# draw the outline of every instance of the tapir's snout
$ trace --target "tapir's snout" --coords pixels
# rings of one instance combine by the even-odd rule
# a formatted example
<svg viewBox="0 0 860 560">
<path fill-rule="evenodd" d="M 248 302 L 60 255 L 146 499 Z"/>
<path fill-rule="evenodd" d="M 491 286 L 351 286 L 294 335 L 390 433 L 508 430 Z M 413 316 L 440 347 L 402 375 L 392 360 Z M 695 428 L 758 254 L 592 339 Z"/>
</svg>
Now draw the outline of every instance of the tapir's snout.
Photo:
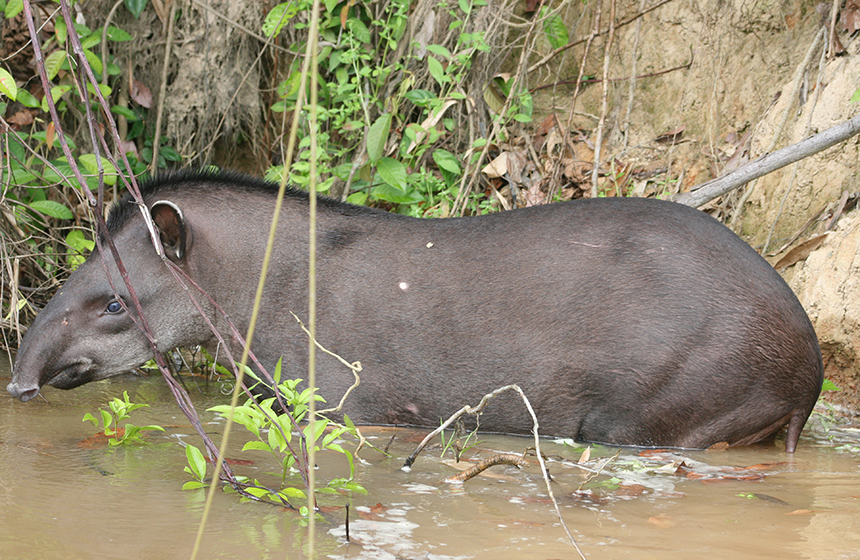
<svg viewBox="0 0 860 560">
<path fill-rule="evenodd" d="M 37 396 L 39 392 L 39 388 L 38 385 L 32 384 L 20 384 L 13 380 L 7 386 L 7 390 L 12 396 L 17 398 L 24 402 L 25 402 Z"/>
</svg>

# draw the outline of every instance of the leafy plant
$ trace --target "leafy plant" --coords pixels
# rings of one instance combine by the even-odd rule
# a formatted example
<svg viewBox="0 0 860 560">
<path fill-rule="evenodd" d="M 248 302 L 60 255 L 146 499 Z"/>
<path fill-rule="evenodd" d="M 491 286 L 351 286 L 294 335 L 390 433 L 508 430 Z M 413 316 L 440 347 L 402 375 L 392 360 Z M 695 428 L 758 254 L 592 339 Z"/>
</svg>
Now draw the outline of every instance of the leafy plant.
<svg viewBox="0 0 860 560">
<path fill-rule="evenodd" d="M 127 422 L 120 428 L 119 422 L 129 419 L 131 411 L 150 406 L 146 404 L 132 403 L 129 398 L 127 391 L 123 391 L 123 399 L 117 398 L 112 399 L 108 404 L 110 412 L 99 409 L 104 434 L 108 437 L 110 447 L 142 443 L 141 432 L 146 431 L 165 431 L 162 427 L 157 425 L 137 426 Z M 82 420 L 91 422 L 95 426 L 99 426 L 99 421 L 92 413 L 87 413 Z"/>
<path fill-rule="evenodd" d="M 188 466 L 183 467 L 185 472 L 192 475 L 196 480 L 186 482 L 182 487 L 183 490 L 204 488 L 209 485 L 205 482 L 206 466 L 206 461 L 202 452 L 195 446 L 188 444 L 186 447 L 186 455 Z"/>
<path fill-rule="evenodd" d="M 294 468 L 298 460 L 294 453 L 293 443 L 299 439 L 294 433 L 294 424 L 289 413 L 277 410 L 276 397 L 258 401 L 252 398 L 233 410 L 233 420 L 247 429 L 257 439 L 247 442 L 242 451 L 262 451 L 271 455 L 281 467 L 281 473 L 271 473 L 280 476 L 280 487 L 274 490 L 262 485 L 258 479 L 244 479 L 248 485 L 243 491 L 260 499 L 286 503 L 308 499 L 302 488 L 288 485 L 289 474 L 296 472 Z M 357 435 L 357 429 L 345 415 L 345 425 L 340 425 L 322 417 L 316 417 L 312 432 L 310 423 L 303 426 L 303 432 L 308 446 L 313 445 L 317 451 L 324 450 L 334 451 L 343 454 L 349 464 L 349 477 L 330 480 L 326 487 L 317 488 L 316 493 L 335 494 L 342 490 L 361 493 L 367 493 L 354 479 L 354 459 L 352 453 L 341 446 L 338 440 L 346 434 Z M 277 390 L 297 423 L 306 419 L 311 399 L 320 402 L 325 402 L 322 397 L 313 393 L 310 388 L 299 390 L 298 386 L 302 379 L 280 381 L 281 373 L 281 362 L 280 359 L 272 375 L 277 385 Z M 230 410 L 230 405 L 219 405 L 209 409 L 226 418 Z M 199 480 L 203 477 L 192 467 L 191 471 Z M 245 374 L 254 376 L 250 369 Z"/>
<path fill-rule="evenodd" d="M 490 50 L 482 32 L 466 31 L 477 9 L 486 6 L 486 0 L 465 0 L 439 4 L 436 9 L 448 11 L 450 33 L 444 44 L 402 45 L 413 0 L 392 0 L 376 4 L 344 4 L 331 0 L 324 3 L 320 31 L 323 44 L 318 71 L 319 85 L 317 169 L 321 170 L 317 189 L 327 194 L 335 184 L 347 185 L 350 203 L 382 205 L 396 212 L 416 216 L 446 216 L 459 193 L 465 171 L 475 164 L 486 141 L 482 138 L 470 146 L 457 145 L 458 122 L 450 115 L 452 107 L 470 104 L 461 85 L 471 70 L 478 55 Z M 292 38 L 292 30 L 302 29 L 311 4 L 310 0 L 280 3 L 269 12 L 261 29 L 269 37 L 280 33 Z M 531 121 L 531 97 L 526 91 L 512 91 L 513 80 L 503 80 L 496 119 L 502 123 Z M 288 169 L 281 165 L 269 169 L 268 178 L 279 181 L 285 174 L 291 184 L 303 186 L 309 182 L 309 123 L 301 121 L 298 156 Z M 276 113 L 295 109 L 300 85 L 300 64 L 294 61 L 277 89 L 278 99 L 271 107 Z M 554 33 L 557 41 L 567 41 L 566 31 L 557 18 L 546 23 L 546 34 Z M 483 195 L 468 199 L 471 213 L 484 212 Z M 302 39 L 291 43 L 289 50 L 303 49 Z M 507 109 L 500 113 L 508 98 Z"/>
</svg>

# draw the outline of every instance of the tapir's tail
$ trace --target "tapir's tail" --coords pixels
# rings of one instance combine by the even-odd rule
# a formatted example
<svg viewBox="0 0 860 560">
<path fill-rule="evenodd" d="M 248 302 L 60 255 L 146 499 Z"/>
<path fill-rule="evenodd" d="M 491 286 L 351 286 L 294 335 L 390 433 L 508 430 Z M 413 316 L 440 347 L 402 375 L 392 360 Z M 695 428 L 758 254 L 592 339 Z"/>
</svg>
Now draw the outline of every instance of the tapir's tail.
<svg viewBox="0 0 860 560">
<path fill-rule="evenodd" d="M 811 411 L 806 409 L 796 409 L 789 414 L 791 414 L 788 425 L 785 446 L 785 452 L 790 453 L 796 452 L 795 451 L 801 432 Z"/>
</svg>

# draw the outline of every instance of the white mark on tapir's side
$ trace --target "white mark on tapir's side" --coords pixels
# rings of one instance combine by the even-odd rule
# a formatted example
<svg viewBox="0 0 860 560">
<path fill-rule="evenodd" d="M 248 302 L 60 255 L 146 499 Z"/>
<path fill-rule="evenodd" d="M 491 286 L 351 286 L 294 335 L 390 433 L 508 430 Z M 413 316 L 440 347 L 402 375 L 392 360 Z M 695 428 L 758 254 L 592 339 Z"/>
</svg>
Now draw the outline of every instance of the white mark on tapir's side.
<svg viewBox="0 0 860 560">
<path fill-rule="evenodd" d="M 399 288 L 403 291 L 407 291 L 409 287 L 409 285 L 407 282 L 403 281 L 399 283 Z"/>
<path fill-rule="evenodd" d="M 426 245 L 427 248 L 432 248 L 434 246 L 433 242 L 428 242 Z"/>
</svg>

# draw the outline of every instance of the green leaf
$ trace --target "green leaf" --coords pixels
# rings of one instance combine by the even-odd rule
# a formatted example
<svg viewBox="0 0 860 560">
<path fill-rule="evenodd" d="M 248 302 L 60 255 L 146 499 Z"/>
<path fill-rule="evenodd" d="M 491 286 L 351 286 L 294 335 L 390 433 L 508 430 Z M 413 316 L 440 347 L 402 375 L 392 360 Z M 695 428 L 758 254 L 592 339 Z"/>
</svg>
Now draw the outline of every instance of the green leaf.
<svg viewBox="0 0 860 560">
<path fill-rule="evenodd" d="M 443 68 L 441 62 L 432 56 L 428 56 L 427 59 L 429 72 L 439 85 L 443 86 L 450 81 L 450 77 L 446 76 Z"/>
<path fill-rule="evenodd" d="M 86 413 L 83 418 L 82 421 L 90 421 L 93 425 L 94 426 L 98 426 L 98 420 L 90 413 Z"/>
<path fill-rule="evenodd" d="M 391 120 L 393 115 L 389 112 L 382 115 L 369 127 L 367 137 L 367 149 L 369 161 L 375 166 L 382 156 L 389 136 Z"/>
<path fill-rule="evenodd" d="M 75 252 L 67 256 L 67 262 L 72 269 L 76 268 L 85 261 L 84 253 L 92 251 L 95 245 L 94 241 L 87 239 L 81 230 L 71 230 L 66 236 L 65 243 Z"/>
<path fill-rule="evenodd" d="M 824 379 L 822 389 L 822 391 L 842 391 L 842 389 L 835 384 L 835 383 L 828 379 Z"/>
<path fill-rule="evenodd" d="M 556 14 L 551 17 L 544 20 L 543 26 L 546 38 L 552 48 L 557 49 L 569 43 L 569 38 L 568 31 L 560 15 Z M 544 7 L 541 12 L 542 17 L 548 12 L 548 8 Z"/>
<path fill-rule="evenodd" d="M 202 452 L 195 446 L 188 444 L 186 447 L 186 455 L 189 466 L 192 470 L 194 475 L 199 479 L 203 479 L 206 473 L 206 461 Z"/>
<path fill-rule="evenodd" d="M 182 485 L 182 490 L 198 489 L 207 487 L 208 485 L 206 483 L 198 481 L 189 481 Z"/>
<path fill-rule="evenodd" d="M 111 112 L 117 115 L 122 116 L 131 121 L 135 121 L 139 120 L 138 115 L 132 110 L 126 107 L 115 105 L 111 107 Z"/>
<path fill-rule="evenodd" d="M 383 157 L 378 161 L 377 169 L 381 178 L 386 183 L 403 191 L 406 185 L 407 174 L 406 169 L 402 163 L 390 157 Z"/>
<path fill-rule="evenodd" d="M 105 84 L 98 84 L 98 88 L 101 93 L 103 97 L 108 98 L 112 92 L 112 88 Z M 91 83 L 87 83 L 86 88 L 89 93 L 95 97 L 96 93 L 95 87 Z"/>
<path fill-rule="evenodd" d="M 103 71 L 103 65 L 101 59 L 97 56 L 89 49 L 85 49 L 84 54 L 93 71 L 98 74 L 101 75 Z"/>
<path fill-rule="evenodd" d="M 16 82 L 9 72 L 2 68 L 0 68 L 0 91 L 12 100 L 16 100 L 18 90 Z"/>
<path fill-rule="evenodd" d="M 50 96 L 56 105 L 65 94 L 72 89 L 73 86 L 69 84 L 52 87 L 50 91 Z M 48 112 L 48 96 L 44 96 L 42 100 L 41 107 L 44 112 Z"/>
<path fill-rule="evenodd" d="M 39 102 L 30 92 L 25 89 L 19 89 L 17 92 L 17 96 L 16 101 L 27 107 L 34 108 L 39 107 Z"/>
<path fill-rule="evenodd" d="M 458 3 L 459 6 L 461 11 L 462 11 L 467 15 L 471 14 L 472 6 L 469 1 L 469 0 L 459 0 Z"/>
<path fill-rule="evenodd" d="M 360 19 L 354 18 L 348 18 L 346 28 L 352 32 L 356 39 L 365 44 L 369 44 L 371 41 L 371 36 L 370 32 L 364 23 Z"/>
<path fill-rule="evenodd" d="M 306 499 L 307 497 L 305 492 L 298 488 L 290 487 L 286 487 L 281 490 L 278 493 L 289 499 L 289 498 Z"/>
<path fill-rule="evenodd" d="M 433 159 L 439 168 L 452 174 L 460 176 L 461 172 L 461 169 L 458 161 L 455 155 L 443 149 L 438 149 L 433 152 Z"/>
<path fill-rule="evenodd" d="M 126 7 L 135 18 L 138 20 L 144 8 L 146 7 L 148 0 L 125 0 L 124 4 Z"/>
<path fill-rule="evenodd" d="M 55 36 L 57 40 L 59 45 L 64 45 L 66 41 L 67 37 L 67 27 L 63 16 L 58 16 L 55 22 Z"/>
<path fill-rule="evenodd" d="M 23 9 L 23 0 L 8 0 L 5 9 L 5 16 L 7 19 L 11 19 L 20 13 Z"/>
<path fill-rule="evenodd" d="M 112 41 L 119 42 L 124 42 L 132 40 L 132 35 L 125 31 L 119 28 L 112 26 L 107 26 L 107 38 Z"/>
<path fill-rule="evenodd" d="M 291 20 L 298 12 L 297 2 L 286 2 L 273 7 L 267 15 L 262 25 L 262 31 L 267 37 L 271 37 L 280 33 L 285 24 Z"/>
<path fill-rule="evenodd" d="M 74 218 L 74 216 L 69 208 L 58 202 L 50 200 L 32 201 L 28 206 L 33 210 L 51 217 L 59 219 L 65 219 L 69 220 Z"/>
<path fill-rule="evenodd" d="M 413 190 L 407 193 L 400 189 L 387 184 L 381 184 L 373 187 L 370 194 L 377 199 L 399 204 L 412 204 L 423 201 L 423 198 L 420 194 Z"/>
<path fill-rule="evenodd" d="M 412 90 L 404 94 L 405 98 L 417 106 L 421 107 L 425 107 L 432 101 L 437 99 L 436 95 L 428 90 L 416 89 L 417 90 Z"/>
<path fill-rule="evenodd" d="M 272 447 L 266 443 L 261 441 L 249 441 L 243 446 L 242 451 L 253 450 L 258 450 L 262 451 L 271 452 L 272 451 Z"/>
<path fill-rule="evenodd" d="M 99 412 L 101 413 L 102 419 L 106 434 L 110 435 L 108 432 L 109 428 L 113 421 L 113 420 L 109 413 L 99 408 Z M 110 433 L 113 433 L 112 429 Z"/>
<path fill-rule="evenodd" d="M 117 172 L 114 166 L 106 158 L 101 158 L 101 161 L 104 173 L 104 181 L 105 185 L 112 186 L 116 184 L 117 178 Z M 89 174 L 96 176 L 98 175 L 98 169 L 97 160 L 95 154 L 90 153 L 79 156 L 78 160 L 85 168 Z"/>
<path fill-rule="evenodd" d="M 431 44 L 426 46 L 426 50 L 431 53 L 446 59 L 450 59 L 451 55 L 450 51 L 442 45 L 435 44 Z"/>
<path fill-rule="evenodd" d="M 55 50 L 45 58 L 45 67 L 48 79 L 53 80 L 57 75 L 67 58 L 67 54 L 65 50 Z"/>
</svg>

